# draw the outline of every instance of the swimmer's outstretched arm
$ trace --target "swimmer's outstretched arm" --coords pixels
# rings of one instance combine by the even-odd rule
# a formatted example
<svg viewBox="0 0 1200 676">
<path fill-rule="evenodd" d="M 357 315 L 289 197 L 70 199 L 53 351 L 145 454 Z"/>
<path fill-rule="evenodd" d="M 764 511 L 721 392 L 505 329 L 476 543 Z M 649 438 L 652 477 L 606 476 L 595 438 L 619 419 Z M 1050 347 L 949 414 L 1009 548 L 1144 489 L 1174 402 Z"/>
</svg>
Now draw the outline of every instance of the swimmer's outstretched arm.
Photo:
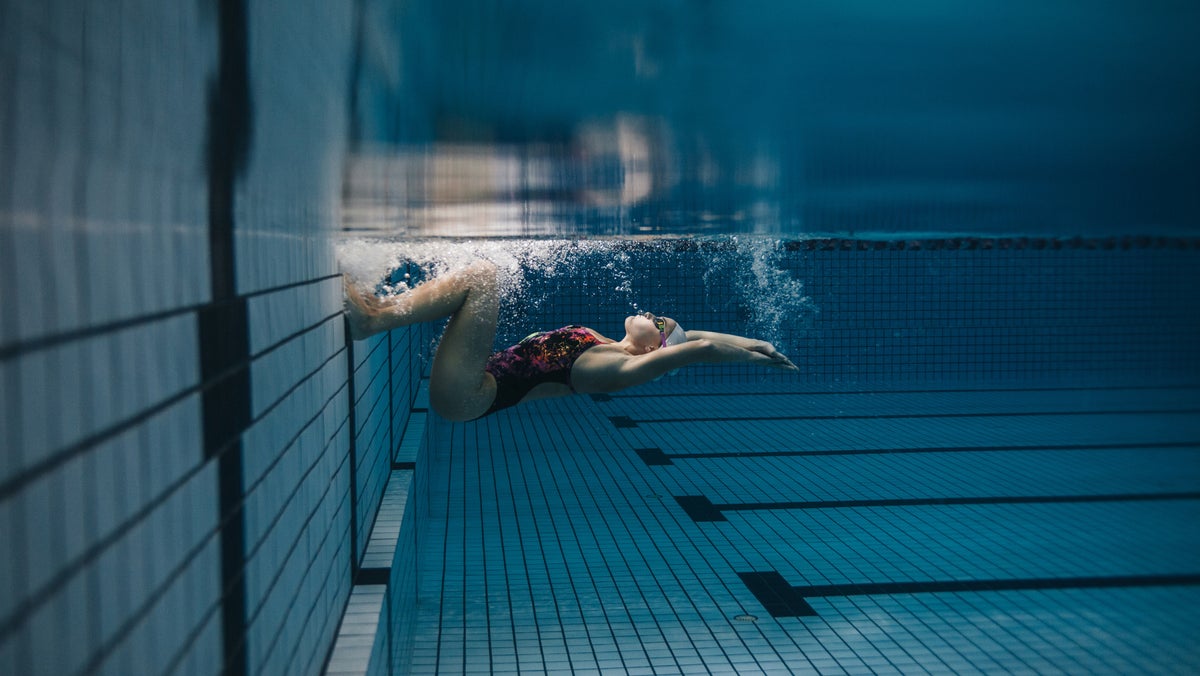
<svg viewBox="0 0 1200 676">
<path fill-rule="evenodd" d="M 704 340 L 727 344 L 763 354 L 771 358 L 778 366 L 795 368 L 791 361 L 773 345 L 768 342 L 735 335 L 699 330 L 690 330 L 685 332 L 689 341 Z"/>
<path fill-rule="evenodd" d="M 761 351 L 739 346 L 726 341 L 716 341 L 705 338 L 692 339 L 692 332 L 688 331 L 689 342 L 666 347 L 643 355 L 629 356 L 611 352 L 591 351 L 584 353 L 572 369 L 572 384 L 578 392 L 613 392 L 649 382 L 675 369 L 698 363 L 749 363 L 791 371 L 799 370 L 786 357 L 776 358 Z"/>
</svg>

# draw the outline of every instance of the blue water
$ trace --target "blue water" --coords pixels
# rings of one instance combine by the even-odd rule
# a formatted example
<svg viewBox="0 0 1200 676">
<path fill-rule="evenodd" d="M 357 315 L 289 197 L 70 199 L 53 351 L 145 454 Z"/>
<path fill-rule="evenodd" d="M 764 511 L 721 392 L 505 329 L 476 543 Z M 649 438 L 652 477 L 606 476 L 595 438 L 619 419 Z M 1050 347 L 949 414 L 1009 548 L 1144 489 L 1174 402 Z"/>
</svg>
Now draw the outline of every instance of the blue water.
<svg viewBox="0 0 1200 676">
<path fill-rule="evenodd" d="M 496 349 L 508 346 L 533 331 L 579 322 L 618 337 L 625 315 L 648 310 L 676 318 L 683 326 L 752 336 L 771 341 L 801 366 L 803 381 L 824 384 L 853 383 L 1035 382 L 1057 386 L 1089 381 L 1143 385 L 1189 383 L 1200 379 L 1200 317 L 1192 262 L 1200 250 L 1195 239 L 1135 238 L 936 238 L 901 240 L 830 238 L 786 240 L 745 237 L 657 240 L 346 241 L 339 250 L 344 267 L 360 279 L 393 279 L 379 291 L 403 291 L 405 273 L 410 284 L 484 256 L 501 267 L 502 302 Z M 739 382 L 775 381 L 782 375 L 742 366 L 720 366 L 682 374 L 683 380 L 733 378 Z"/>
<path fill-rule="evenodd" d="M 340 255 L 367 270 L 395 272 L 379 289 L 387 292 L 483 255 L 501 266 L 504 293 L 498 349 L 531 331 L 577 322 L 616 335 L 626 313 L 647 309 L 675 317 L 685 326 L 766 338 L 788 353 L 801 372 L 788 374 L 741 366 L 695 366 L 653 384 L 619 393 L 528 403 L 473 423 L 453 424 L 429 415 L 416 461 L 415 591 L 395 586 L 393 660 L 417 673 L 921 673 L 1010 672 L 1187 673 L 1200 664 L 1191 636 L 1200 584 L 1200 324 L 1193 266 L 1200 244 L 1190 238 L 775 238 L 723 236 L 664 240 L 404 240 L 343 243 Z"/>
<path fill-rule="evenodd" d="M 808 2 L 476 0 L 0 2 L 0 674 L 373 673 L 1198 672 L 1196 604 L 1200 195 L 1199 5 L 1190 0 L 896 4 L 870 0 Z M 497 348 L 536 329 L 580 322 L 614 335 L 625 313 L 648 309 L 699 327 L 771 339 L 802 368 L 793 375 L 741 366 L 697 367 L 627 393 L 532 403 L 468 425 L 447 423 L 428 410 L 427 367 L 440 327 L 435 322 L 347 342 L 339 265 L 380 287 L 419 282 L 478 255 L 503 271 L 504 306 Z"/>
<path fill-rule="evenodd" d="M 1200 24 L 1200 8 L 1189 2 L 1122 3 L 938 2 L 901 6 L 879 1 L 722 3 L 620 2 L 594 6 L 526 0 L 501 5 L 483 0 L 449 3 L 421 0 L 370 15 L 371 31 L 393 49 L 364 49 L 357 63 L 356 127 L 368 154 L 390 157 L 394 211 L 352 221 L 351 227 L 404 235 L 510 236 L 567 235 L 938 233 L 1067 235 L 1176 234 L 1197 232 L 1200 174 L 1194 159 L 1200 152 L 1200 58 L 1191 27 Z M 379 198 L 378 189 L 361 185 L 351 196 Z"/>
<path fill-rule="evenodd" d="M 697 367 L 634 391 L 527 404 L 463 426 L 428 416 L 417 454 L 415 552 L 395 566 L 416 578 L 392 590 L 393 664 L 417 673 L 923 673 L 1004 672 L 1187 673 L 1200 667 L 1193 634 L 1200 583 L 1200 298 L 1198 290 L 1200 57 L 1191 34 L 1200 17 L 1196 3 L 927 3 L 899 8 L 892 3 L 479 2 L 417 1 L 380 13 L 371 30 L 395 39 L 396 51 L 364 50 L 356 66 L 355 118 L 359 144 L 347 167 L 343 268 L 391 294 L 481 256 L 498 264 L 503 290 L 498 350 L 534 330 L 578 322 L 617 336 L 625 314 L 649 310 L 698 328 L 770 339 L 801 368 L 797 375 L 729 365 Z"/>
</svg>

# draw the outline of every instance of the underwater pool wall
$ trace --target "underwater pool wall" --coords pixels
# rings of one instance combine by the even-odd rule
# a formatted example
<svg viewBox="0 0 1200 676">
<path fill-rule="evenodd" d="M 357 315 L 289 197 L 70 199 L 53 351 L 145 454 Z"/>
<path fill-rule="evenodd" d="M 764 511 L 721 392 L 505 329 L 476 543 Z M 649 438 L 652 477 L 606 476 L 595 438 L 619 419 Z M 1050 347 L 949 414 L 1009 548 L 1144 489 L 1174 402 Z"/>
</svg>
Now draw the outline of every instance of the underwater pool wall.
<svg viewBox="0 0 1200 676">
<path fill-rule="evenodd" d="M 517 341 L 530 331 L 579 322 L 619 338 L 624 317 L 635 309 L 676 317 L 684 327 L 751 335 L 772 341 L 799 366 L 799 374 L 787 374 L 744 365 L 698 366 L 681 371 L 670 380 L 682 383 L 749 383 L 786 380 L 817 388 L 999 385 L 1006 382 L 1055 386 L 1091 383 L 1130 385 L 1191 384 L 1200 377 L 1200 273 L 1200 239 L 1193 237 L 953 237 L 928 235 L 910 238 L 823 237 L 789 240 L 672 240 L 587 248 L 570 254 L 569 272 L 527 273 L 523 293 L 502 309 L 501 344 Z"/>
<path fill-rule="evenodd" d="M 131 9 L 85 2 L 5 2 L 0 15 L 0 346 L 0 674 L 319 673 L 326 665 L 391 467 L 392 443 L 403 433 L 418 379 L 419 330 L 399 332 L 349 349 L 343 331 L 342 284 L 330 239 L 340 220 L 342 166 L 351 129 L 348 109 L 359 3 L 151 3 Z"/>
<path fill-rule="evenodd" d="M 344 336 L 341 281 L 330 240 L 341 224 L 342 173 L 354 116 L 348 110 L 363 3 L 142 3 L 134 9 L 72 0 L 42 3 L 0 1 L 0 342 L 0 673 L 317 673 L 328 667 L 339 626 L 356 588 L 384 586 L 365 669 L 403 672 L 412 658 L 416 552 L 432 487 L 422 472 L 421 365 L 435 328 L 417 327 L 348 346 Z M 1196 382 L 1199 339 L 1195 239 L 1054 239 L 920 242 L 832 239 L 789 245 L 780 268 L 806 285 L 813 307 L 790 316 L 779 341 L 801 365 L 803 383 L 886 387 L 916 374 L 920 381 L 1076 378 Z M 715 276 L 711 290 L 686 281 L 722 253 L 699 247 L 683 267 L 661 265 L 635 280 L 645 302 L 683 309 L 691 325 L 732 331 L 754 317 L 755 297 L 730 303 L 733 276 Z M 566 293 L 520 317 L 526 331 L 578 321 L 611 331 L 628 307 Z M 747 382 L 781 376 L 743 368 L 714 367 L 681 374 L 679 378 Z M 389 566 L 374 562 L 370 536 L 385 517 L 397 528 Z M 406 480 L 407 505 L 399 518 L 389 510 L 389 489 Z M 544 281 L 548 288 L 574 283 L 563 277 Z"/>
</svg>

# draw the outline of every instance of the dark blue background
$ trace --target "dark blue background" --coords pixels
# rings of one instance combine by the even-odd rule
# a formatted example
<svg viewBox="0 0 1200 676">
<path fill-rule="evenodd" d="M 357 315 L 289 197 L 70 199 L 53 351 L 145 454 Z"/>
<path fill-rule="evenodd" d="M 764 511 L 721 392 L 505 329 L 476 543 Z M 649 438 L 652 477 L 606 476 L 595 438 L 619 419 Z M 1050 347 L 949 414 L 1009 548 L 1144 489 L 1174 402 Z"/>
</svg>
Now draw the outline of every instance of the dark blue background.
<svg viewBox="0 0 1200 676">
<path fill-rule="evenodd" d="M 590 3 L 519 0 L 511 2 L 414 0 L 370 3 L 365 46 L 356 64 L 355 114 L 360 142 L 385 144 L 416 162 L 438 157 L 450 146 L 540 160 L 554 176 L 549 184 L 519 180 L 495 187 L 479 201 L 552 202 L 554 227 L 562 234 L 938 232 L 1056 234 L 1195 233 L 1200 210 L 1200 53 L 1195 36 L 1200 4 L 1184 1 L 1039 2 L 1032 0 L 896 3 L 873 0 L 808 2 L 630 1 Z M 407 234 L 455 234 L 428 222 L 425 214 L 411 214 L 388 227 Z M 406 205 L 445 201 L 434 181 L 409 181 Z M 633 131 L 640 148 L 632 156 L 613 135 L 597 140 L 595 129 Z M 651 182 L 649 193 L 617 196 L 638 171 Z M 532 234 L 528 217 L 524 228 L 494 234 Z M 589 190 L 612 193 L 599 202 Z"/>
<path fill-rule="evenodd" d="M 513 343 L 532 331 L 574 323 L 588 326 L 620 339 L 624 317 L 637 309 L 676 317 L 685 327 L 749 335 L 773 341 L 801 368 L 797 375 L 744 366 L 703 366 L 681 370 L 677 382 L 757 382 L 785 379 L 817 387 L 890 389 L 941 384 L 1148 385 L 1191 383 L 1200 377 L 1200 296 L 1195 260 L 1200 251 L 1199 240 L 1111 239 L 951 239 L 875 241 L 840 239 L 759 243 L 668 241 L 565 250 L 563 273 L 548 276 L 528 269 L 525 292 L 503 303 L 497 348 Z M 754 256 L 762 257 L 774 283 L 762 285 L 751 271 Z M 610 266 L 616 248 L 626 257 L 619 266 Z"/>
</svg>

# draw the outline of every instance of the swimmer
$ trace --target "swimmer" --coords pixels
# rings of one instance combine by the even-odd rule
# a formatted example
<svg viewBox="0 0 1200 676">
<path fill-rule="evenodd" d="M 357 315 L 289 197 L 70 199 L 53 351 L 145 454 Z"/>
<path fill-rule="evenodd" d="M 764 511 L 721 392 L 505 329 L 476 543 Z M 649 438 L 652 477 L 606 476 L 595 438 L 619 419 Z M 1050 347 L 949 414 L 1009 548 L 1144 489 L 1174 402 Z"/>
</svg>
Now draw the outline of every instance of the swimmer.
<svg viewBox="0 0 1200 676">
<path fill-rule="evenodd" d="M 503 351 L 492 353 L 499 311 L 497 271 L 492 263 L 480 260 L 469 266 L 428 281 L 388 301 L 363 294 L 345 277 L 346 307 L 352 340 L 360 340 L 398 327 L 450 317 L 434 358 L 430 378 L 430 404 L 439 415 L 451 421 L 471 421 L 521 402 L 580 393 L 608 393 L 647 383 L 688 364 L 742 362 L 791 371 L 799 369 L 770 343 L 732 335 L 703 331 L 686 331 L 673 319 L 648 313 L 629 316 L 624 321 L 625 337 L 615 341 L 592 329 L 574 325 L 532 335 Z"/>
</svg>

